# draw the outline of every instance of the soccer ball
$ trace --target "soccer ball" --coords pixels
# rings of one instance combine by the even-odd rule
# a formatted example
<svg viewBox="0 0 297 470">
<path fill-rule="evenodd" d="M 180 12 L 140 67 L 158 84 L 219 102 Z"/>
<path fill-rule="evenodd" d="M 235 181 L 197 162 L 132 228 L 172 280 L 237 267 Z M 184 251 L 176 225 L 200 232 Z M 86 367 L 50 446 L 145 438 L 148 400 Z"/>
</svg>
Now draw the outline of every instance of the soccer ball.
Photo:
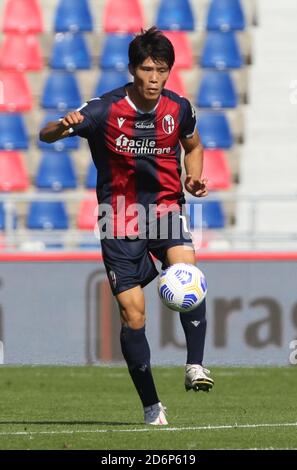
<svg viewBox="0 0 297 470">
<path fill-rule="evenodd" d="M 161 273 L 159 277 L 158 288 L 159 295 L 162 301 L 168 308 L 172 310 L 186 313 L 189 312 L 199 305 L 205 298 L 207 291 L 207 283 L 204 275 L 195 265 L 184 263 L 178 263 L 171 266 Z"/>
</svg>

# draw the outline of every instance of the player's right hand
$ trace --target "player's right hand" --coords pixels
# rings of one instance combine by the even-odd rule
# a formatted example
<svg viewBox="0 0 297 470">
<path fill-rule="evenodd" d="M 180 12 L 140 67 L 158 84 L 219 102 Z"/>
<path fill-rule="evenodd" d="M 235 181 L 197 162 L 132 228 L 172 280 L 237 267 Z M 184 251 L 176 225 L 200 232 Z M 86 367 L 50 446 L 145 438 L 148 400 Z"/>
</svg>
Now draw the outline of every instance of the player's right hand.
<svg viewBox="0 0 297 470">
<path fill-rule="evenodd" d="M 78 111 L 73 111 L 66 114 L 61 122 L 62 125 L 67 129 L 75 125 L 79 124 L 84 121 L 84 116 Z"/>
</svg>

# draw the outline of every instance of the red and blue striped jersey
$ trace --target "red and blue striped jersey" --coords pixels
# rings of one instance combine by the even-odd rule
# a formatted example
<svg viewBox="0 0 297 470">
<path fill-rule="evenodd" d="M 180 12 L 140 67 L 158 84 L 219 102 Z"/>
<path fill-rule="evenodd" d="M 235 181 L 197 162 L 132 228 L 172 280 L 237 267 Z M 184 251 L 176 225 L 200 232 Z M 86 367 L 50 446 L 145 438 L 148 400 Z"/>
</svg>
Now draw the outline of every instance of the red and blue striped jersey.
<svg viewBox="0 0 297 470">
<path fill-rule="evenodd" d="M 150 204 L 168 206 L 184 204 L 184 197 L 181 180 L 181 150 L 180 139 L 193 136 L 196 124 L 195 111 L 188 100 L 171 91 L 164 89 L 154 110 L 150 112 L 140 112 L 126 94 L 125 86 L 106 94 L 99 98 L 92 99 L 80 108 L 80 112 L 84 117 L 84 121 L 73 129 L 72 135 L 78 135 L 87 139 L 89 144 L 93 160 L 98 171 L 97 194 L 99 204 L 106 203 L 112 205 L 115 215 L 119 210 L 118 200 L 124 201 L 125 210 L 130 204 L 140 204 L 147 210 Z"/>
</svg>

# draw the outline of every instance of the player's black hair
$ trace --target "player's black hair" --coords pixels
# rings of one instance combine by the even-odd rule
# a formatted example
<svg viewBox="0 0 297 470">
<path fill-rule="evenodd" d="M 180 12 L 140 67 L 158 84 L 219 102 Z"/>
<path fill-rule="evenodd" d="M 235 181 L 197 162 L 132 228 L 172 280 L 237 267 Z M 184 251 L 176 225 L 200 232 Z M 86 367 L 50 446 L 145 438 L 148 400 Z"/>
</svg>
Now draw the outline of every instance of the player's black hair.
<svg viewBox="0 0 297 470">
<path fill-rule="evenodd" d="M 129 63 L 134 69 L 141 64 L 150 56 L 155 62 L 161 61 L 166 63 L 171 70 L 175 60 L 175 55 L 173 46 L 169 39 L 155 26 L 145 31 L 143 30 L 132 40 L 129 46 L 128 57 L 129 55 Z"/>
</svg>

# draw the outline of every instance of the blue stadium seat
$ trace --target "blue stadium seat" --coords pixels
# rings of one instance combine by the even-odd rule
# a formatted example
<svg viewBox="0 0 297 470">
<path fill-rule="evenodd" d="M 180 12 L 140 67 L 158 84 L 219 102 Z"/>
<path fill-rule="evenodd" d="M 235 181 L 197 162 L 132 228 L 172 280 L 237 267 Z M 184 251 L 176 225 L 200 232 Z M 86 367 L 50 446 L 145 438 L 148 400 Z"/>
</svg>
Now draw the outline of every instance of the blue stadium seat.
<svg viewBox="0 0 297 470">
<path fill-rule="evenodd" d="M 206 25 L 208 30 L 220 30 L 225 32 L 231 30 L 244 30 L 246 26 L 245 18 L 242 6 L 240 0 L 212 0 L 210 4 L 208 9 Z"/>
<path fill-rule="evenodd" d="M 6 225 L 5 216 L 4 204 L 1 201 L 0 204 L 0 230 L 4 230 Z M 17 218 L 15 212 L 13 215 L 13 228 L 15 229 L 17 226 Z"/>
<path fill-rule="evenodd" d="M 94 96 L 100 96 L 114 89 L 116 89 L 124 85 L 130 81 L 129 75 L 127 70 L 125 70 L 103 69 L 100 76 L 95 88 L 94 92 Z"/>
<path fill-rule="evenodd" d="M 28 215 L 27 220 L 27 227 L 30 229 L 67 229 L 69 225 L 68 217 L 64 203 L 59 201 L 33 201 L 30 206 Z"/>
<path fill-rule="evenodd" d="M 55 191 L 66 189 L 77 188 L 77 178 L 72 160 L 69 154 L 65 152 L 58 152 L 48 151 L 43 153 L 37 173 L 35 183 L 38 188 L 43 189 L 49 189 Z"/>
<path fill-rule="evenodd" d="M 204 74 L 200 83 L 196 100 L 197 107 L 216 108 L 233 108 L 237 106 L 237 96 L 233 81 L 229 73 L 217 71 L 209 71 Z"/>
<path fill-rule="evenodd" d="M 63 111 L 69 109 L 78 108 L 81 104 L 82 101 L 77 81 L 75 76 L 73 73 L 65 72 L 53 72 L 48 76 L 43 92 L 41 102 L 42 107 L 48 109 L 57 109 Z"/>
<path fill-rule="evenodd" d="M 189 0 L 161 0 L 158 10 L 156 24 L 159 29 L 164 30 L 169 30 L 192 31 L 195 29 L 194 18 L 193 14 Z"/>
<path fill-rule="evenodd" d="M 77 135 L 73 137 L 71 137 L 59 140 L 53 143 L 49 143 L 43 142 L 38 139 L 38 147 L 43 150 L 54 151 L 62 151 L 75 150 L 79 149 L 80 139 Z M 40 125 L 40 129 L 44 127 L 48 122 L 60 120 L 59 119 L 66 113 L 48 112 Z"/>
<path fill-rule="evenodd" d="M 243 66 L 243 61 L 237 39 L 234 32 L 229 32 L 225 33 L 214 31 L 212 31 L 207 33 L 201 56 L 200 63 L 201 66 L 207 68 L 216 68 L 221 70 L 228 68 L 239 68 Z"/>
<path fill-rule="evenodd" d="M 85 184 L 86 188 L 90 189 L 94 189 L 96 188 L 97 178 L 97 170 L 92 160 L 89 165 L 86 177 L 86 180 Z"/>
<path fill-rule="evenodd" d="M 58 32 L 73 31 L 71 32 L 84 31 L 93 31 L 93 22 L 89 6 L 88 0 L 60 0 L 58 5 L 56 11 L 54 26 L 54 30 Z"/>
<path fill-rule="evenodd" d="M 227 118 L 224 113 L 213 113 L 201 113 L 198 119 L 197 127 L 202 141 L 203 146 L 207 148 L 220 148 L 227 149 L 232 147 L 233 143 L 233 138 Z"/>
<path fill-rule="evenodd" d="M 8 150 L 19 149 L 28 149 L 29 145 L 29 140 L 25 125 L 23 118 L 21 114 L 11 113 L 0 113 L 0 149 Z"/>
<path fill-rule="evenodd" d="M 127 69 L 128 63 L 128 52 L 129 44 L 133 38 L 133 35 L 123 34 L 106 34 L 104 44 L 102 50 L 102 54 L 100 60 L 100 67 L 104 69 L 113 68 L 119 70 L 123 70 Z"/>
<path fill-rule="evenodd" d="M 84 35 L 80 33 L 76 33 L 74 34 L 69 32 L 67 33 L 60 33 L 56 34 L 51 58 L 49 64 L 51 68 L 56 69 L 72 71 L 78 69 L 90 69 L 91 65 L 91 57 Z"/>
<path fill-rule="evenodd" d="M 190 230 L 200 228 L 201 220 L 198 214 L 201 214 L 200 209 L 199 211 L 195 210 L 195 205 L 199 204 L 202 205 L 202 228 L 217 229 L 224 228 L 225 224 L 225 216 L 222 204 L 219 200 L 209 201 L 200 199 L 198 200 L 187 204 L 188 213 L 190 220 Z"/>
</svg>

